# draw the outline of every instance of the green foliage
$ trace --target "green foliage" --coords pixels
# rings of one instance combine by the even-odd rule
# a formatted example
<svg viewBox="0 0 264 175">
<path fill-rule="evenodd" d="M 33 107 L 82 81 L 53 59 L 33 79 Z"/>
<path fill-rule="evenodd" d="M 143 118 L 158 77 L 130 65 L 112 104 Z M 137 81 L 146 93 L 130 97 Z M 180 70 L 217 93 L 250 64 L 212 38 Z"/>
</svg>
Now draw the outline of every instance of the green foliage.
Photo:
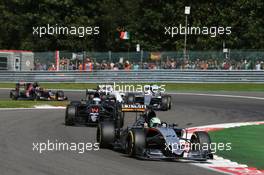
<svg viewBox="0 0 264 175">
<path fill-rule="evenodd" d="M 82 50 L 93 51 L 121 51 L 134 50 L 137 43 L 141 44 L 142 49 L 152 51 L 158 51 L 183 50 L 184 35 L 178 35 L 172 38 L 168 35 L 164 35 L 165 30 L 164 26 L 177 26 L 185 24 L 184 6 L 188 5 L 191 6 L 191 13 L 188 17 L 189 25 L 192 26 L 208 27 L 215 26 L 231 26 L 232 35 L 223 35 L 212 38 L 210 36 L 198 35 L 192 35 L 188 36 L 188 49 L 195 50 L 221 50 L 223 41 L 230 49 L 264 49 L 264 20 L 262 16 L 262 12 L 264 8 L 264 4 L 263 0 L 233 0 L 235 1 L 221 0 L 210 1 L 200 0 L 174 1 L 170 0 L 166 1 L 156 0 L 149 1 L 145 0 L 125 1 L 115 0 L 51 0 L 2 0 L 0 3 L 0 49 L 22 49 L 39 51 L 44 50 L 69 50 L 78 51 Z M 46 24 L 64 26 L 100 26 L 100 34 L 96 36 L 88 36 L 81 38 L 77 36 L 53 35 L 47 35 L 40 38 L 36 35 L 32 35 L 33 30 L 32 26 L 46 26 Z M 131 39 L 127 41 L 119 40 L 117 28 L 121 28 L 131 33 Z"/>
</svg>

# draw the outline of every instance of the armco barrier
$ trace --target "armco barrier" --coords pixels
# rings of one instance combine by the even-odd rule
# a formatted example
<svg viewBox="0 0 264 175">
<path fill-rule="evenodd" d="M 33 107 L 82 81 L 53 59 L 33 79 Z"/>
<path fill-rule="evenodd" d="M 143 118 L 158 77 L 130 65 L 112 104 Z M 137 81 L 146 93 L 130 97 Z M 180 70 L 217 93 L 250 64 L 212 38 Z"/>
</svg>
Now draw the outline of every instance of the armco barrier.
<svg viewBox="0 0 264 175">
<path fill-rule="evenodd" d="M 20 81 L 31 82 L 35 81 L 44 82 L 79 82 L 100 83 L 123 82 L 158 82 L 162 83 L 166 82 L 170 83 L 191 82 L 198 82 L 196 83 L 209 82 L 213 83 L 220 82 L 245 82 L 260 83 L 264 83 L 264 71 L 232 71 L 214 70 L 210 71 L 190 70 L 149 70 L 127 71 L 121 70 L 117 71 L 103 70 L 98 71 L 89 72 L 65 71 L 54 72 L 38 71 L 20 72 L 8 71 L 0 71 L 0 82 L 16 82 Z"/>
</svg>

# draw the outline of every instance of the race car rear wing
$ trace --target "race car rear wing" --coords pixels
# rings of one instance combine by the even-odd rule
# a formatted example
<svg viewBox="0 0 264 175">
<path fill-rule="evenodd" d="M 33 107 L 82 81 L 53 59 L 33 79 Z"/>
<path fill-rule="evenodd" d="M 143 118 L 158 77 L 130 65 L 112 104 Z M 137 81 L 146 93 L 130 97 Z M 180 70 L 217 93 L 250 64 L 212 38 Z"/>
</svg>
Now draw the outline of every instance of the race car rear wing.
<svg viewBox="0 0 264 175">
<path fill-rule="evenodd" d="M 144 112 L 147 106 L 146 105 L 136 104 L 122 104 L 122 112 Z"/>
</svg>

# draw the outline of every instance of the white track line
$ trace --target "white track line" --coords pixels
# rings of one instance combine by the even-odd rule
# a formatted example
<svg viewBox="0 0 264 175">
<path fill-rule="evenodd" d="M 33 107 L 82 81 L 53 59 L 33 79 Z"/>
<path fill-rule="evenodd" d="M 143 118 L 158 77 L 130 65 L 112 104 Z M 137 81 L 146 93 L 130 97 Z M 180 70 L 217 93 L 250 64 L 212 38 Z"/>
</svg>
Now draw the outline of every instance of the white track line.
<svg viewBox="0 0 264 175">
<path fill-rule="evenodd" d="M 0 108 L 0 111 L 5 111 L 20 110 L 32 110 L 47 109 L 64 109 L 67 107 L 59 106 L 44 105 L 37 105 L 32 108 Z"/>
<path fill-rule="evenodd" d="M 217 94 L 211 93 L 213 94 L 203 93 L 183 92 L 167 92 L 168 94 L 179 95 L 189 95 L 202 96 L 219 97 L 235 98 L 252 99 L 260 100 L 264 100 L 264 97 L 251 96 L 239 95 L 235 95 L 221 94 Z M 87 90 L 79 89 L 49 89 L 51 90 L 55 90 L 53 91 L 60 90 L 67 92 L 84 92 Z M 10 90 L 10 88 L 0 88 L 0 90 Z"/>
<path fill-rule="evenodd" d="M 249 96 L 235 95 L 218 94 L 214 94 L 198 93 L 179 93 L 173 92 L 168 94 L 181 95 L 188 95 L 203 96 L 217 97 L 221 97 L 234 98 L 250 99 L 260 100 L 264 100 L 264 97 Z"/>
</svg>

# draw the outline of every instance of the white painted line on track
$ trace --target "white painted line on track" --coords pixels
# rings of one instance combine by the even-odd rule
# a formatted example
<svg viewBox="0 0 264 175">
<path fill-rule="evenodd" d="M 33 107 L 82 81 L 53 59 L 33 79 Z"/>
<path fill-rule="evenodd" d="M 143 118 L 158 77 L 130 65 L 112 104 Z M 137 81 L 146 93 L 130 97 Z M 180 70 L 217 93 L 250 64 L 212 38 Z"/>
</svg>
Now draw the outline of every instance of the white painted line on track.
<svg viewBox="0 0 264 175">
<path fill-rule="evenodd" d="M 60 90 L 67 92 L 84 92 L 87 90 L 85 89 L 54 89 L 50 88 L 52 89 L 46 88 L 49 90 L 55 91 Z M 0 90 L 10 90 L 13 88 L 0 88 Z"/>
<path fill-rule="evenodd" d="M 191 95 L 198 96 L 202 96 L 217 97 L 221 97 L 234 98 L 251 99 L 260 100 L 264 100 L 264 97 L 251 96 L 243 95 L 234 95 L 224 94 L 204 93 L 187 92 L 167 92 L 168 94 L 179 95 L 188 95 L 193 96 Z M 84 92 L 87 90 L 81 89 L 50 89 L 48 90 L 58 91 L 56 90 L 61 90 L 67 92 Z M 0 88 L 0 90 L 10 90 L 10 88 Z"/>
<path fill-rule="evenodd" d="M 262 100 L 264 100 L 264 97 L 249 96 L 235 95 L 218 94 L 214 94 L 200 93 L 179 93 L 173 92 L 168 94 L 181 95 L 188 95 L 192 96 L 190 95 L 201 96 L 217 97 L 220 97 L 235 98 L 249 99 Z"/>
<path fill-rule="evenodd" d="M 55 106 L 45 105 L 41 105 L 39 106 L 35 106 L 32 108 L 0 108 L 0 111 L 5 111 L 20 110 L 33 110 L 48 109 L 66 109 L 66 107 L 60 106 Z"/>
</svg>

